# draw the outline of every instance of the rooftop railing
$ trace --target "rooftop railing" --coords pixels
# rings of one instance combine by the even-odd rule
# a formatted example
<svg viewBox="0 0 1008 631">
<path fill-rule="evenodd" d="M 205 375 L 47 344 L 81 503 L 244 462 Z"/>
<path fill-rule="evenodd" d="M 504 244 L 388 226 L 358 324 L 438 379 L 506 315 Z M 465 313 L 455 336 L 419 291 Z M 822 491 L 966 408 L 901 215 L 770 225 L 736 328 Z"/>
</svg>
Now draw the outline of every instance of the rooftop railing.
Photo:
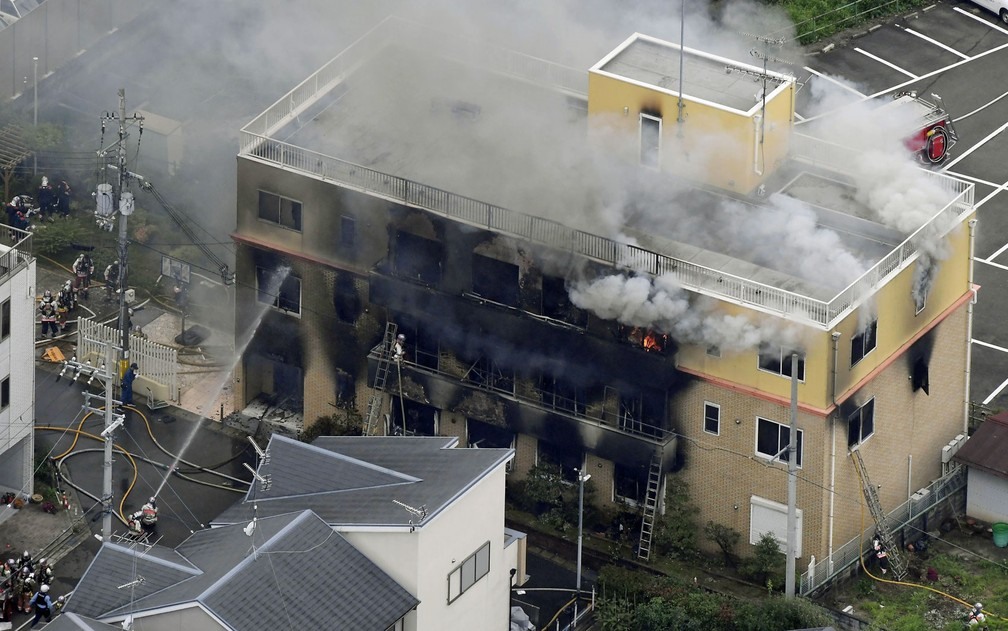
<svg viewBox="0 0 1008 631">
<path fill-rule="evenodd" d="M 387 19 L 249 123 L 241 132 L 241 154 L 407 206 L 419 208 L 455 221 L 635 272 L 673 277 L 683 288 L 828 329 L 870 295 L 888 277 L 903 267 L 914 256 L 923 241 L 944 235 L 973 210 L 974 185 L 939 173 L 922 170 L 922 175 L 950 196 L 948 201 L 928 222 L 831 300 L 821 300 L 570 227 L 548 219 L 508 209 L 272 139 L 271 135 L 344 79 L 389 42 L 408 44 L 432 40 L 430 35 L 406 23 Z M 438 38 L 436 50 L 467 56 L 461 58 L 488 64 L 490 69 L 538 82 L 555 89 L 571 90 L 577 82 L 568 68 L 491 46 L 483 50 L 469 42 L 449 43 Z M 796 159 L 845 173 L 857 158 L 854 150 L 795 133 L 791 152 Z"/>
<path fill-rule="evenodd" d="M 7 243 L 13 243 L 9 246 L 5 245 L 0 247 L 0 282 L 4 282 L 13 275 L 28 265 L 32 258 L 32 232 L 22 230 L 4 225 L 1 233 L 7 238 Z"/>
</svg>

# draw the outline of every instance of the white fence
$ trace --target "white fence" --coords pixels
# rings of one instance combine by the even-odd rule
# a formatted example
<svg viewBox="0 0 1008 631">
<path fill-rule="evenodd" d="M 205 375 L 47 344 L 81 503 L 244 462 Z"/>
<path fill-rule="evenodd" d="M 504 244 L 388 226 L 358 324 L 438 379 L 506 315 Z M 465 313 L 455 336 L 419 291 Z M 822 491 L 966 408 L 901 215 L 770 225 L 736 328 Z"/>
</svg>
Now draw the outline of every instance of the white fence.
<svg viewBox="0 0 1008 631">
<path fill-rule="evenodd" d="M 871 539 L 876 531 L 873 523 L 860 536 L 856 537 L 834 550 L 832 557 L 810 563 L 808 570 L 800 576 L 799 594 L 807 595 L 828 584 L 839 575 L 861 561 L 861 556 L 871 550 Z M 886 520 L 890 530 L 895 533 L 906 527 L 912 520 L 924 514 L 966 486 L 966 467 L 958 467 L 948 474 L 934 482 L 927 488 L 929 492 L 919 499 L 909 499 L 888 514 Z"/>
<path fill-rule="evenodd" d="M 168 394 L 167 402 L 177 405 L 179 401 L 178 364 L 178 356 L 177 349 L 154 342 L 142 337 L 130 335 L 130 360 L 138 364 L 138 371 L 146 380 L 164 385 Z M 92 319 L 78 319 L 77 359 L 81 361 L 91 360 L 94 364 L 101 364 L 105 355 L 106 343 L 117 347 L 121 344 L 121 333 L 118 328 L 96 322 Z"/>
</svg>

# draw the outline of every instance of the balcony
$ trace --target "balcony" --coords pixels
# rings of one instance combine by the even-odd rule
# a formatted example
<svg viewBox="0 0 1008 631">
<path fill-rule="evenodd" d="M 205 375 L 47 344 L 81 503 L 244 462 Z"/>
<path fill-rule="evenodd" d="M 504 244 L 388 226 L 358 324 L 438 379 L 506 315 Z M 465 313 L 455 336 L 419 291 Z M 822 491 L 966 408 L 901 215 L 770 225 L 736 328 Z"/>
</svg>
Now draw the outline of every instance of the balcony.
<svg viewBox="0 0 1008 631">
<path fill-rule="evenodd" d="M 0 283 L 5 282 L 12 276 L 26 267 L 32 259 L 32 233 L 4 225 L 4 234 L 14 245 L 0 245 Z"/>
</svg>

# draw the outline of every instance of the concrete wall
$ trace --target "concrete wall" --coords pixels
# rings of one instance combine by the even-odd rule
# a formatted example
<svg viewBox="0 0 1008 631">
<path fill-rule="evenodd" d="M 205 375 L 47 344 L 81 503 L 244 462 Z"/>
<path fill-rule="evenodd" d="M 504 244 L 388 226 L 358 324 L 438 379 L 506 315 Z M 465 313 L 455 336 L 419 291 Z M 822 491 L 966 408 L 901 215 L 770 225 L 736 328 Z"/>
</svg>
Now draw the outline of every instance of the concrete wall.
<svg viewBox="0 0 1008 631">
<path fill-rule="evenodd" d="M 26 90 L 31 90 L 34 71 L 33 57 L 38 57 L 38 75 L 40 79 L 96 42 L 113 30 L 136 17 L 153 4 L 148 0 L 45 0 L 39 7 L 0 31 L 0 98 L 5 100 L 16 96 Z"/>
</svg>

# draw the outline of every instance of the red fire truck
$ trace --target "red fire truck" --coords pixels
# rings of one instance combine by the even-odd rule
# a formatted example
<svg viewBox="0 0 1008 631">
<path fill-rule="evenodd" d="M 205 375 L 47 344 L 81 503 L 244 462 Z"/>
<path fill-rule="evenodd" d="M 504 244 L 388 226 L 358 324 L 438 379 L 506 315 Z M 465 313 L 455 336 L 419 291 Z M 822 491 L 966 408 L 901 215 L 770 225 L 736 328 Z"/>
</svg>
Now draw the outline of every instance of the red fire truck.
<svg viewBox="0 0 1008 631">
<path fill-rule="evenodd" d="M 928 165 L 941 165 L 949 156 L 949 150 L 958 140 L 950 117 L 946 111 L 941 97 L 936 94 L 931 95 L 933 102 L 919 97 L 916 92 L 900 92 L 893 95 L 894 101 L 883 107 L 901 110 L 900 117 L 906 119 L 914 119 L 916 123 L 911 134 L 906 137 L 904 144 L 908 149 L 916 154 L 921 162 Z"/>
</svg>

